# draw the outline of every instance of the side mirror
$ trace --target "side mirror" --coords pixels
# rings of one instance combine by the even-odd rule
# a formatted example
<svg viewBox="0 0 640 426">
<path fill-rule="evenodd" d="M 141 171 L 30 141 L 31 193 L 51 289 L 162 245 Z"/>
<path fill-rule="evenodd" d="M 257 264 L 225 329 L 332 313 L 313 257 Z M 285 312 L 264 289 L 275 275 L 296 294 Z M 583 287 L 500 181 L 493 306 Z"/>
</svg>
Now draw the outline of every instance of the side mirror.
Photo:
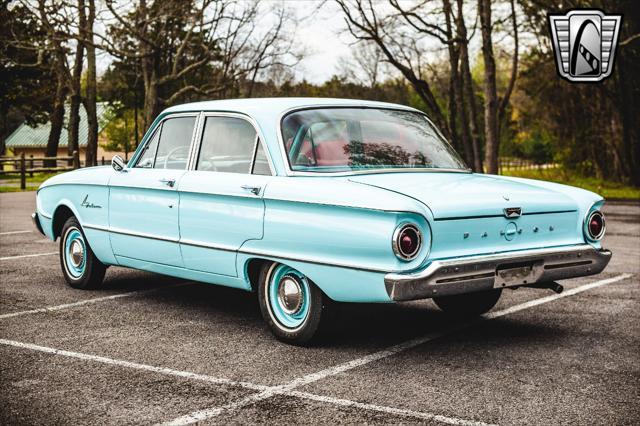
<svg viewBox="0 0 640 426">
<path fill-rule="evenodd" d="M 118 155 L 115 155 L 112 159 L 111 164 L 113 169 L 119 172 L 123 171 L 125 167 L 125 163 L 123 159 Z"/>
</svg>

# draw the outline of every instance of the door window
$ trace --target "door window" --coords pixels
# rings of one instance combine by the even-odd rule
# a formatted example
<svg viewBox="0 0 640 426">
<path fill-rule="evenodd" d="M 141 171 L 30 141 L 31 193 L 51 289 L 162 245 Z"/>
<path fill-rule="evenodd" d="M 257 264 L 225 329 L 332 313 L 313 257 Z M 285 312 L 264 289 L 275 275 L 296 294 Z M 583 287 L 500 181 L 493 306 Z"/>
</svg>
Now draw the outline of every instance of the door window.
<svg viewBox="0 0 640 426">
<path fill-rule="evenodd" d="M 160 135 L 160 125 L 156 130 L 150 141 L 145 145 L 138 161 L 135 167 L 144 168 L 153 168 L 156 153 L 159 139 Z"/>
<path fill-rule="evenodd" d="M 190 116 L 188 117 L 176 117 L 165 120 L 157 130 L 152 138 L 144 149 L 136 166 L 144 168 L 169 169 L 185 170 L 187 165 L 190 147 L 193 131 L 195 125 L 196 117 Z"/>
<path fill-rule="evenodd" d="M 196 118 L 194 117 L 176 117 L 164 121 L 161 134 L 155 162 L 154 168 L 183 170 L 186 169 L 191 141 Z"/>
<path fill-rule="evenodd" d="M 205 123 L 196 170 L 238 173 L 250 173 L 251 165 L 257 137 L 255 130 L 251 124 L 243 119 L 232 117 L 207 117 Z"/>
</svg>

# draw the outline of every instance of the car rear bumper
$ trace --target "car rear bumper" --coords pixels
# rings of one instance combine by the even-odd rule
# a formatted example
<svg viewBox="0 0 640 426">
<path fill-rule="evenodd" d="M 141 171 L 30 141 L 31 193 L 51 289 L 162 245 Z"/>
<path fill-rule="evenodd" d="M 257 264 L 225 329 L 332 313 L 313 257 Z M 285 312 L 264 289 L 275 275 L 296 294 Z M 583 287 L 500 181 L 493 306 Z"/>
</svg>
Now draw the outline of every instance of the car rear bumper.
<svg viewBox="0 0 640 426">
<path fill-rule="evenodd" d="M 602 271 L 609 263 L 612 253 L 608 250 L 598 250 L 587 244 L 573 246 L 539 249 L 534 249 L 435 261 L 420 271 L 405 274 L 397 273 L 390 273 L 385 276 L 385 286 L 390 299 L 396 301 L 404 301 L 467 293 L 505 287 L 515 287 L 596 274 Z M 518 274 L 522 270 L 528 271 L 524 280 L 520 279 Z M 506 272 L 507 278 L 500 274 Z M 512 275 L 509 271 L 515 271 Z"/>
</svg>

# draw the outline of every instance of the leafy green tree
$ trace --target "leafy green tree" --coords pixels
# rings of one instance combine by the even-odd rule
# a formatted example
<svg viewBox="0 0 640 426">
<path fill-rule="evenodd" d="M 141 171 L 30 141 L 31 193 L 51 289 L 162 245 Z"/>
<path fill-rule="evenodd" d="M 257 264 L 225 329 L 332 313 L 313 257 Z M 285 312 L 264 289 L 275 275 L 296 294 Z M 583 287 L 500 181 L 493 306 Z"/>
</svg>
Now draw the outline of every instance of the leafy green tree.
<svg viewBox="0 0 640 426">
<path fill-rule="evenodd" d="M 19 124 L 26 120 L 28 124 L 33 125 L 46 122 L 51 111 L 54 88 L 52 82 L 54 78 L 51 68 L 51 59 L 48 52 L 35 47 L 45 36 L 39 24 L 32 14 L 19 4 L 12 4 L 10 8 L 8 0 L 1 0 L 0 6 L 0 39 L 0 155 L 5 154 L 5 139 Z"/>
</svg>

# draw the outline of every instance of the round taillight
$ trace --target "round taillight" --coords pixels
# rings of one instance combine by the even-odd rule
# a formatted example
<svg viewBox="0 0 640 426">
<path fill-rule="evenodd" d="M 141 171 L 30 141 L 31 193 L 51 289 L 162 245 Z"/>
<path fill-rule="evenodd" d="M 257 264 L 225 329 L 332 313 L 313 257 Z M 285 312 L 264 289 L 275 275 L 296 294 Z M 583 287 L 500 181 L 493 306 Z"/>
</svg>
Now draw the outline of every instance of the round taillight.
<svg viewBox="0 0 640 426">
<path fill-rule="evenodd" d="M 594 211 L 588 216 L 587 221 L 587 230 L 590 238 L 594 240 L 600 240 L 604 236 L 605 230 L 605 219 L 603 214 L 599 211 Z"/>
<path fill-rule="evenodd" d="M 398 227 L 395 232 L 393 238 L 393 250 L 397 257 L 405 261 L 414 259 L 420 251 L 422 240 L 421 232 L 419 230 L 416 226 L 409 224 L 405 224 Z"/>
</svg>

